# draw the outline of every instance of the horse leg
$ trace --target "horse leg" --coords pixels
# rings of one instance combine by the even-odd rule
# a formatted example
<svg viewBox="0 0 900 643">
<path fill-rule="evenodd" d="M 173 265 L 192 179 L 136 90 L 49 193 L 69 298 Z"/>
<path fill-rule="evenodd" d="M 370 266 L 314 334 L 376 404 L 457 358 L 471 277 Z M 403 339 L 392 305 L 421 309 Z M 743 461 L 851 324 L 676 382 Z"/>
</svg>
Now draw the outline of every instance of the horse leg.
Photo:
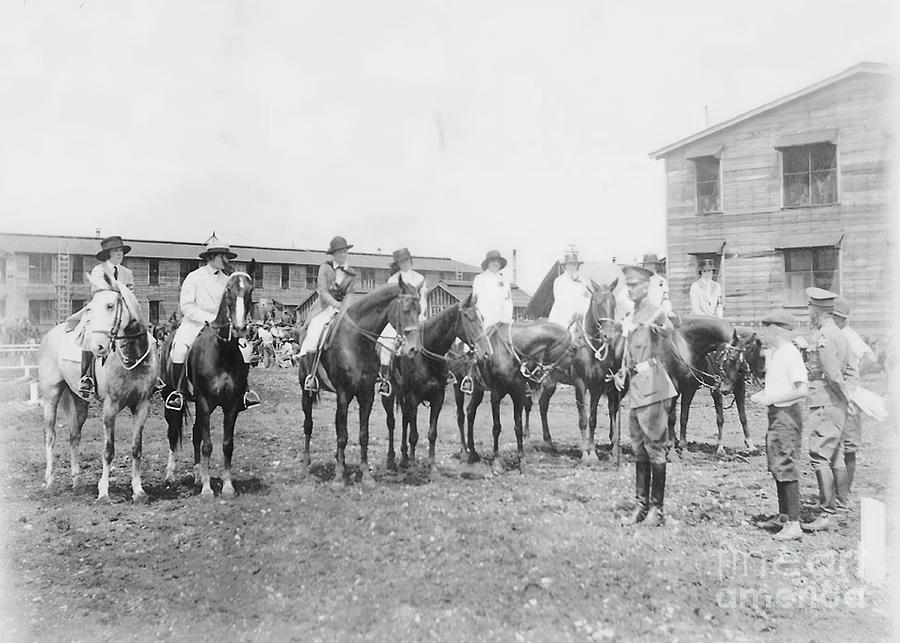
<svg viewBox="0 0 900 643">
<path fill-rule="evenodd" d="M 48 490 L 52 487 L 53 449 L 55 443 L 56 435 L 57 406 L 63 391 L 62 387 L 67 385 L 63 382 L 50 386 L 44 387 L 43 398 L 44 442 L 46 457 L 46 465 L 44 477 L 44 488 Z"/>
<path fill-rule="evenodd" d="M 468 464 L 478 463 L 481 459 L 475 448 L 474 441 L 474 422 L 478 406 L 484 398 L 484 390 L 477 388 L 471 394 L 467 411 L 467 438 Z"/>
<path fill-rule="evenodd" d="M 720 391 L 716 390 L 711 390 L 711 396 L 713 400 L 716 415 L 717 433 L 717 447 L 716 451 L 717 455 L 721 456 L 725 454 L 723 441 L 724 419 L 723 397 Z"/>
<path fill-rule="evenodd" d="M 310 446 L 313 427 L 312 411 L 313 401 L 313 395 L 305 390 L 301 393 L 302 407 L 304 418 L 303 424 L 304 434 L 304 452 L 301 458 L 300 465 L 300 477 L 304 478 L 308 476 L 311 459 L 310 458 Z"/>
<path fill-rule="evenodd" d="M 405 469 L 409 463 L 408 443 L 409 417 L 405 405 L 405 401 L 401 401 L 401 459 L 400 466 Z"/>
<path fill-rule="evenodd" d="M 416 458 L 415 454 L 419 436 L 418 435 L 417 418 L 418 404 L 415 399 L 411 399 L 406 402 L 406 408 L 404 411 L 404 415 L 409 417 L 409 459 L 414 462 Z"/>
<path fill-rule="evenodd" d="M 72 482 L 72 489 L 76 488 L 81 470 L 80 465 L 80 444 L 83 426 L 87 418 L 89 405 L 87 401 L 85 401 L 78 397 L 72 396 L 75 407 L 75 412 L 70 429 L 69 437 L 71 478 Z"/>
<path fill-rule="evenodd" d="M 543 440 L 548 446 L 552 448 L 552 439 L 547 418 L 550 400 L 556 390 L 556 382 L 550 380 L 548 384 L 543 385 L 539 399 L 539 410 L 542 426 L 542 434 Z"/>
<path fill-rule="evenodd" d="M 500 404 L 502 399 L 502 395 L 492 389 L 490 396 L 490 400 L 493 423 L 493 453 L 492 470 L 495 475 L 499 475 L 503 470 L 499 454 L 499 439 L 501 431 L 500 410 Z"/>
<path fill-rule="evenodd" d="M 232 498 L 236 495 L 233 485 L 231 471 L 232 459 L 234 448 L 234 432 L 239 409 L 236 406 L 224 411 L 223 425 L 224 431 L 222 449 L 223 447 L 223 484 L 221 496 L 225 498 Z"/>
<path fill-rule="evenodd" d="M 517 445 L 517 450 L 519 461 L 519 467 L 520 473 L 525 474 L 527 470 L 526 456 L 524 450 L 524 435 L 522 417 L 526 399 L 530 396 L 526 390 L 523 395 L 515 395 L 511 396 L 513 401 L 513 409 L 514 429 Z M 498 411 L 499 409 L 499 401 L 498 403 Z"/>
<path fill-rule="evenodd" d="M 199 422 L 199 411 L 195 404 L 195 416 L 192 428 L 192 439 L 194 455 L 193 470 L 194 486 L 198 486 L 202 485 L 200 466 L 202 439 L 202 431 Z"/>
<path fill-rule="evenodd" d="M 429 427 L 428 437 L 429 443 L 428 463 L 430 468 L 434 468 L 435 462 L 435 449 L 436 443 L 438 422 L 440 413 L 444 402 L 445 392 L 441 387 L 430 402 Z"/>
<path fill-rule="evenodd" d="M 680 442 L 682 449 L 687 448 L 686 432 L 688 423 L 690 407 L 694 396 L 697 390 L 696 388 L 691 388 L 684 391 L 681 399 L 680 418 Z"/>
<path fill-rule="evenodd" d="M 734 391 L 735 401 L 743 433 L 745 446 L 748 450 L 752 452 L 756 451 L 756 447 L 750 435 L 749 425 L 746 413 L 746 386 L 743 381 L 739 381 Z"/>
<path fill-rule="evenodd" d="M 335 476 L 331 486 L 336 489 L 343 489 L 346 485 L 344 478 L 345 470 L 345 450 L 348 440 L 347 425 L 348 409 L 350 401 L 349 395 L 342 391 L 337 392 L 337 401 L 335 415 L 336 446 L 335 465 Z"/>
<path fill-rule="evenodd" d="M 211 500 L 215 495 L 211 487 L 210 476 L 210 460 L 212 452 L 212 445 L 210 431 L 210 416 L 212 408 L 204 395 L 198 393 L 196 401 L 196 418 L 195 425 L 198 429 L 195 433 L 195 447 L 197 442 L 197 433 L 199 433 L 200 441 L 200 477 L 202 486 L 200 496 Z"/>
<path fill-rule="evenodd" d="M 591 448 L 589 444 L 587 431 L 588 429 L 588 410 L 586 396 L 586 388 L 584 380 L 579 377 L 574 379 L 574 383 L 576 402 L 576 408 L 578 415 L 578 423 L 579 433 L 581 440 L 581 464 L 590 466 L 590 452 Z"/>
<path fill-rule="evenodd" d="M 374 387 L 367 387 L 363 394 L 357 396 L 359 411 L 359 421 L 360 467 L 362 475 L 362 482 L 363 486 L 372 487 L 376 485 L 368 461 L 369 419 L 374 401 Z"/>
<path fill-rule="evenodd" d="M 530 438 L 530 415 L 533 405 L 533 397 L 527 393 L 524 402 L 524 434 L 525 438 Z"/>
<path fill-rule="evenodd" d="M 458 381 L 454 386 L 454 396 L 456 408 L 456 416 L 461 448 L 459 455 L 461 461 L 468 451 L 466 442 L 465 421 L 466 417 L 465 410 L 465 395 L 461 392 Z"/>
<path fill-rule="evenodd" d="M 590 396 L 590 400 L 588 426 L 588 442 L 587 446 L 591 465 L 596 461 L 596 430 L 597 424 L 599 403 L 602 391 L 600 387 L 595 385 L 588 388 L 588 392 Z"/>
<path fill-rule="evenodd" d="M 390 470 L 396 470 L 397 467 L 395 459 L 394 436 L 395 424 L 394 402 L 395 398 L 393 395 L 389 397 L 382 397 L 382 404 L 385 411 L 386 419 L 386 424 L 388 431 L 388 441 L 389 439 L 386 467 Z"/>
<path fill-rule="evenodd" d="M 165 476 L 166 484 L 175 484 L 176 452 L 180 445 L 182 440 L 184 417 L 182 411 L 177 411 L 169 409 L 165 409 L 165 419 L 167 423 L 167 434 L 169 445 L 168 459 Z"/>
<path fill-rule="evenodd" d="M 149 398 L 139 403 L 137 407 L 132 409 L 132 430 L 133 428 L 131 453 L 132 457 L 132 489 L 133 491 L 132 502 L 147 502 L 148 498 L 142 487 L 141 472 L 142 450 L 142 437 L 144 426 L 150 413 L 150 402 Z"/>
<path fill-rule="evenodd" d="M 104 400 L 103 409 L 103 422 L 104 426 L 103 447 L 101 454 L 102 464 L 102 472 L 100 480 L 98 483 L 98 501 L 109 501 L 108 491 L 109 487 L 110 466 L 113 460 L 115 453 L 115 425 L 118 412 L 110 398 Z"/>
</svg>

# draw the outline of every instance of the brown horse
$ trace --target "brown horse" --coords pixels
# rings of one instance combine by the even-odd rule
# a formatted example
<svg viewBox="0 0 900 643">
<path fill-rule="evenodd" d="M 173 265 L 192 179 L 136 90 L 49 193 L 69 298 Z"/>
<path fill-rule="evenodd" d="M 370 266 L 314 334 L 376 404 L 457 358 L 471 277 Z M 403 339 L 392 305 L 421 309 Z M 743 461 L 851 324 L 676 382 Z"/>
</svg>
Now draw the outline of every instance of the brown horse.
<svg viewBox="0 0 900 643">
<path fill-rule="evenodd" d="M 557 371 L 545 379 L 540 394 L 539 404 L 544 442 L 552 446 L 552 440 L 547 418 L 549 403 L 558 383 L 574 385 L 581 437 L 582 464 L 589 464 L 594 461 L 595 435 L 599 398 L 605 394 L 607 398 L 610 427 L 610 442 L 615 444 L 617 437 L 614 431 L 619 405 L 619 394 L 612 381 L 612 376 L 621 367 L 624 345 L 621 325 L 616 322 L 616 312 L 615 297 L 612 291 L 615 287 L 615 281 L 612 286 L 597 288 L 592 296 L 590 306 L 577 326 L 573 352 Z"/>
<path fill-rule="evenodd" d="M 235 495 L 231 474 L 235 426 L 238 414 L 245 408 L 244 397 L 248 389 L 249 364 L 245 363 L 239 343 L 249 327 L 249 312 L 252 306 L 253 279 L 248 273 L 236 271 L 229 275 L 217 315 L 213 322 L 205 326 L 194 341 L 187 356 L 184 374 L 191 381 L 195 402 L 195 417 L 193 427 L 194 467 L 195 484 L 202 484 L 200 496 L 210 498 L 214 496 L 210 480 L 209 465 L 212 448 L 209 418 L 212 412 L 219 406 L 223 411 L 224 436 L 222 445 L 224 458 L 222 497 L 231 497 Z M 165 480 L 171 485 L 175 480 L 175 452 L 181 443 L 185 411 L 165 408 L 165 416 L 168 426 L 169 454 Z M 163 392 L 164 397 L 179 384 L 173 381 L 170 354 L 174 335 L 166 341 L 161 351 L 161 378 L 166 386 Z"/>
<path fill-rule="evenodd" d="M 486 330 L 491 349 L 486 356 L 474 356 L 477 360 L 475 384 L 466 411 L 467 431 L 463 448 L 471 465 L 481 460 L 474 446 L 474 421 L 477 409 L 483 399 L 486 390 L 490 390 L 493 421 L 493 471 L 498 474 L 503 471 L 499 457 L 500 403 L 507 394 L 511 397 L 520 471 L 524 473 L 526 468 L 523 440 L 522 413 L 532 390 L 541 386 L 546 377 L 558 369 L 571 347 L 570 335 L 567 330 L 556 324 L 545 321 L 521 321 L 513 323 L 498 323 Z M 462 377 L 468 371 L 464 363 L 456 360 L 450 364 L 456 377 L 455 392 L 458 418 L 463 413 L 464 395 L 460 388 Z"/>
<path fill-rule="evenodd" d="M 155 387 L 157 372 L 156 352 L 141 317 L 139 304 L 130 290 L 104 274 L 103 282 L 90 277 L 94 293 L 90 305 L 90 347 L 96 358 L 97 392 L 103 403 L 104 432 L 102 456 L 102 472 L 98 487 L 98 500 L 108 500 L 110 467 L 115 451 L 115 425 L 118 414 L 127 406 L 132 414 L 132 500 L 136 502 L 148 500 L 141 483 L 142 432 L 150 410 L 150 399 Z M 70 422 L 69 446 L 72 483 L 75 487 L 80 470 L 78 452 L 83 424 L 87 418 L 89 402 L 73 393 L 79 389 L 80 369 L 80 349 L 73 332 L 67 333 L 65 324 L 60 324 L 49 331 L 41 342 L 38 354 L 40 387 L 42 392 L 46 459 L 45 486 L 48 490 L 52 484 L 53 447 L 55 443 L 57 412 L 61 403 Z M 74 352 L 74 358 L 67 357 L 66 352 Z"/>
<path fill-rule="evenodd" d="M 748 387 L 754 382 L 759 383 L 765 372 L 765 360 L 760 339 L 752 328 L 737 327 L 735 331 L 739 340 L 736 346 L 733 340 L 717 360 L 720 369 L 724 376 L 720 391 L 722 395 L 733 395 L 732 405 L 736 407 L 743 432 L 745 447 L 753 452 L 756 448 L 751 438 L 746 410 L 746 396 Z M 723 421 L 718 426 L 717 454 L 724 455 L 723 436 Z"/>
<path fill-rule="evenodd" d="M 347 420 L 349 403 L 356 397 L 359 409 L 360 467 L 362 471 L 362 484 L 369 486 L 375 484 L 368 463 L 368 423 L 374 400 L 374 386 L 379 368 L 379 361 L 375 345 L 388 322 L 399 332 L 401 356 L 411 356 L 421 348 L 419 321 L 420 308 L 418 288 L 404 283 L 401 276 L 398 284 L 386 285 L 346 305 L 332 323 L 319 359 L 319 369 L 328 379 L 323 383 L 336 393 L 335 429 L 337 438 L 337 445 L 334 487 L 344 488 L 345 450 L 348 441 Z M 318 394 L 302 389 L 305 440 L 304 455 L 301 461 L 301 476 L 306 477 L 310 463 L 310 444 L 313 426 L 312 408 Z M 307 375 L 305 362 L 300 364 L 299 379 L 302 388 Z"/>
<path fill-rule="evenodd" d="M 426 320 L 422 326 L 422 350 L 411 357 L 401 356 L 394 360 L 392 372 L 393 394 L 382 398 L 389 435 L 388 468 L 395 468 L 394 432 L 395 428 L 394 401 L 399 404 L 402 413 L 401 466 L 407 466 L 409 460 L 415 460 L 415 451 L 418 440 L 417 413 L 419 404 L 427 402 L 430 408 L 429 429 L 429 449 L 428 462 L 431 467 L 434 463 L 438 419 L 443 405 L 446 387 L 450 373 L 446 355 L 457 338 L 469 346 L 477 353 L 485 354 L 490 349 L 480 316 L 475 306 L 475 297 L 471 294 L 462 302 L 456 303 Z"/>
</svg>

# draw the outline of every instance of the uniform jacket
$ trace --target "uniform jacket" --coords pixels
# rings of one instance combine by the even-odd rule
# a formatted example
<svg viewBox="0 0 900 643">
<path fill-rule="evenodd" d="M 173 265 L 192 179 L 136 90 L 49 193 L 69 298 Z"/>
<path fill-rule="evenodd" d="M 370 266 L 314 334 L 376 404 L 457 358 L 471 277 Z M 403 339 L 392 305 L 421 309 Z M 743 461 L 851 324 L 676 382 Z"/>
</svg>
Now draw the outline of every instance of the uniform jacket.
<svg viewBox="0 0 900 643">
<path fill-rule="evenodd" d="M 627 337 L 623 365 L 629 376 L 628 400 L 631 408 L 638 408 L 673 397 L 676 393 L 674 386 L 662 363 L 663 352 L 659 345 L 660 339 L 658 331 L 663 329 L 671 331 L 672 325 L 662 308 L 645 299 L 632 315 L 633 328 Z"/>
<path fill-rule="evenodd" d="M 477 297 L 476 305 L 483 318 L 484 327 L 503 322 L 511 323 L 513 319 L 513 308 L 510 284 L 502 274 L 485 271 L 475 276 L 472 285 L 473 294 Z"/>
<path fill-rule="evenodd" d="M 590 303 L 591 292 L 587 284 L 578 275 L 573 279 L 569 274 L 564 272 L 555 279 L 553 285 L 554 302 L 549 315 L 549 320 L 567 328 L 575 314 L 582 317 L 587 310 Z"/>
<path fill-rule="evenodd" d="M 807 367 L 810 385 L 810 391 L 807 401 L 809 407 L 836 405 L 845 406 L 848 397 L 858 381 L 857 366 L 845 336 L 830 317 L 825 317 L 813 344 L 809 349 Z"/>
</svg>

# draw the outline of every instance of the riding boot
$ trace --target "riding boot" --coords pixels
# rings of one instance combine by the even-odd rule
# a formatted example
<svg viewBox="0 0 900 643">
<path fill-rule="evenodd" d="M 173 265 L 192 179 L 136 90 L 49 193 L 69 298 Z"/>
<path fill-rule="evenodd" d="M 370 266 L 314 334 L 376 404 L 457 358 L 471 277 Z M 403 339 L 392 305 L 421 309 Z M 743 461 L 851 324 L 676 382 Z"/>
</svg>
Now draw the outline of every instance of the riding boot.
<svg viewBox="0 0 900 643">
<path fill-rule="evenodd" d="M 835 493 L 835 508 L 842 510 L 849 510 L 848 471 L 844 468 L 833 470 Z"/>
<path fill-rule="evenodd" d="M 648 509 L 650 489 L 650 462 L 635 462 L 635 472 L 636 476 L 635 489 L 635 500 L 636 504 L 635 508 L 631 514 L 620 521 L 623 526 L 636 524 L 641 522 L 645 519 Z"/>
<path fill-rule="evenodd" d="M 318 379 L 315 372 L 316 366 L 316 353 L 308 353 L 302 357 L 306 374 L 303 385 L 304 390 L 311 393 L 316 393 L 319 389 Z"/>
<path fill-rule="evenodd" d="M 847 475 L 847 495 L 850 493 L 855 475 L 856 465 L 856 452 L 845 452 L 844 459 Z"/>
<path fill-rule="evenodd" d="M 168 395 L 165 401 L 165 408 L 177 411 L 182 411 L 184 404 L 184 397 L 181 391 L 181 380 L 184 367 L 184 363 L 178 363 L 172 362 L 172 369 L 173 374 L 172 387 L 173 389 Z"/>
<path fill-rule="evenodd" d="M 87 400 L 94 389 L 95 384 L 93 379 L 90 375 L 91 368 L 93 364 L 94 357 L 92 352 L 82 350 L 81 369 L 81 375 L 78 394 L 82 399 Z"/>
<path fill-rule="evenodd" d="M 390 397 L 392 393 L 392 386 L 390 380 L 390 364 L 380 364 L 378 378 L 378 393 L 384 397 Z"/>
<path fill-rule="evenodd" d="M 651 481 L 650 506 L 643 524 L 649 526 L 662 526 L 665 522 L 663 507 L 666 478 L 666 463 L 652 463 L 650 477 Z"/>
</svg>

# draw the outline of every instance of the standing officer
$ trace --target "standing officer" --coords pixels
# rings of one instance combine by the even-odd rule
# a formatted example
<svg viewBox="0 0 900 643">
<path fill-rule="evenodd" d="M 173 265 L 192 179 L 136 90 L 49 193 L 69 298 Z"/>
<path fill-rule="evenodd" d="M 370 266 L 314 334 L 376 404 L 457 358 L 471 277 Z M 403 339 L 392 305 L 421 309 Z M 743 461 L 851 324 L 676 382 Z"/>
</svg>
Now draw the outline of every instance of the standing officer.
<svg viewBox="0 0 900 643">
<path fill-rule="evenodd" d="M 816 287 L 806 288 L 811 324 L 818 332 L 809 353 L 807 366 L 810 392 L 807 401 L 810 429 L 808 448 L 819 487 L 821 513 L 815 521 L 800 524 L 805 531 L 819 531 L 829 529 L 835 510 L 835 498 L 845 503 L 847 491 L 847 472 L 843 456 L 844 433 L 849 395 L 857 378 L 846 338 L 834 322 L 832 315 L 836 294 Z"/>
<path fill-rule="evenodd" d="M 676 391 L 661 359 L 663 349 L 658 344 L 662 333 L 672 330 L 672 326 L 663 309 L 649 301 L 648 294 L 653 273 L 645 268 L 636 266 L 624 266 L 623 270 L 629 297 L 635 304 L 631 330 L 627 338 L 622 368 L 614 377 L 616 387 L 622 391 L 628 378 L 628 391 L 625 399 L 628 409 L 629 428 L 635 456 L 636 486 L 636 508 L 631 515 L 622 521 L 623 525 L 642 523 L 652 526 L 664 525 L 663 504 L 666 479 L 667 425 L 669 408 Z"/>
<path fill-rule="evenodd" d="M 840 297 L 835 300 L 832 316 L 836 325 L 846 337 L 851 355 L 852 366 L 859 374 L 861 362 L 867 355 L 874 361 L 874 352 L 847 322 L 850 312 L 850 304 L 845 298 Z M 862 414 L 854 405 L 849 405 L 845 428 L 844 447 L 844 460 L 847 472 L 847 493 L 849 494 L 855 475 L 858 448 L 861 442 Z"/>
</svg>

